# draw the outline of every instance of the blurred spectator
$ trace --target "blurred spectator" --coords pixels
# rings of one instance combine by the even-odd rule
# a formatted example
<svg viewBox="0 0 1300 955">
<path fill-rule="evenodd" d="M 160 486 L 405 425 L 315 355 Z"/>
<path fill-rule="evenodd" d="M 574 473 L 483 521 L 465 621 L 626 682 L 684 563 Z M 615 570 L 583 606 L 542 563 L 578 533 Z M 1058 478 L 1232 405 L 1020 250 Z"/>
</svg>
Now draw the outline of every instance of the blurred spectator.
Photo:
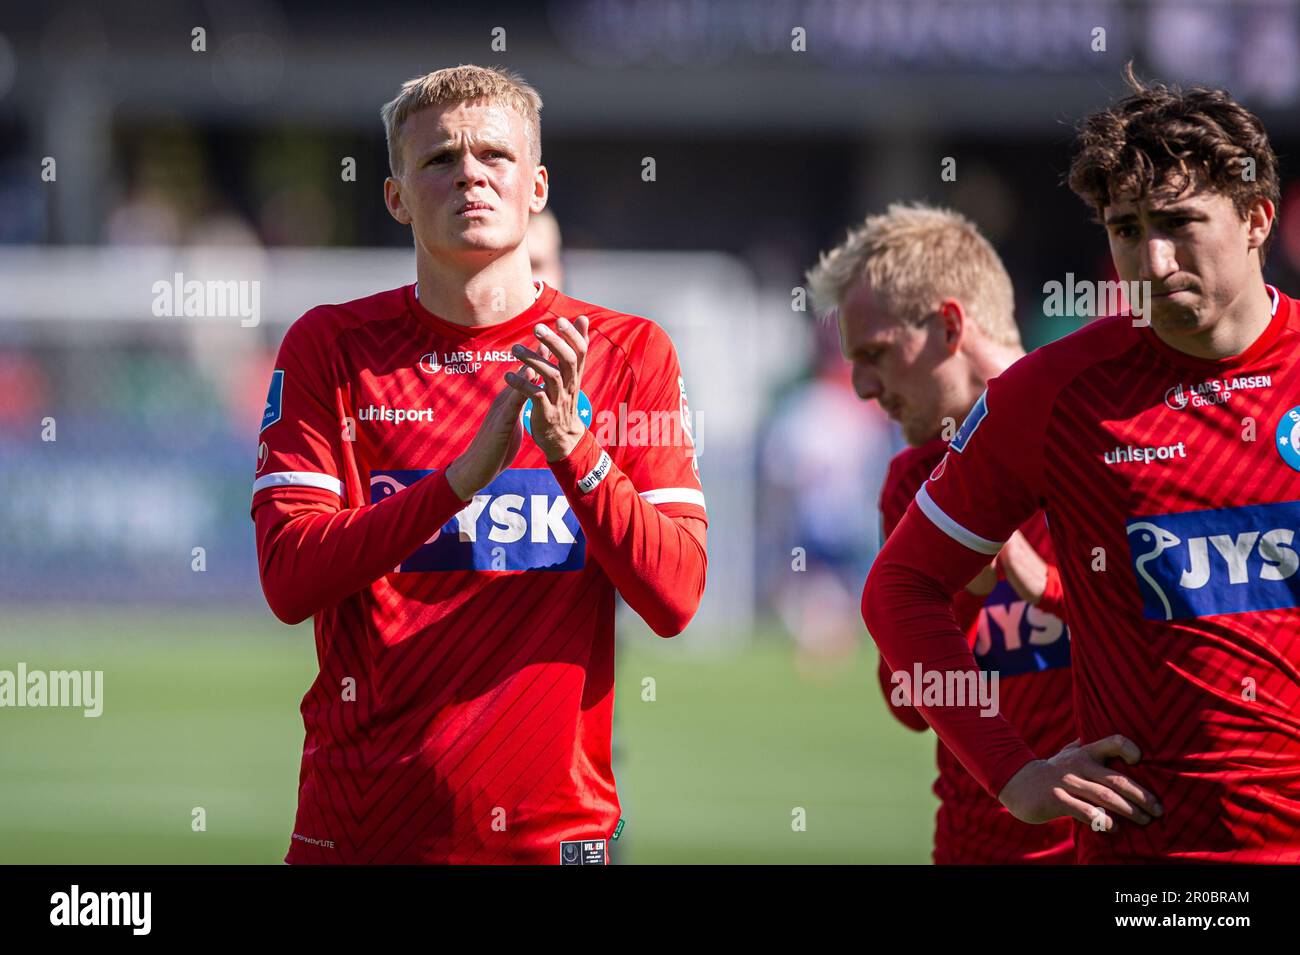
<svg viewBox="0 0 1300 955">
<path fill-rule="evenodd" d="M 563 266 L 561 252 L 562 246 L 560 228 L 554 215 L 548 210 L 532 216 L 526 238 L 534 278 L 542 281 L 547 285 L 557 289 L 561 288 L 563 281 Z"/>
<path fill-rule="evenodd" d="M 874 403 L 861 403 L 853 391 L 849 366 L 841 356 L 835 325 L 823 322 L 816 327 L 815 376 L 782 399 L 762 444 L 761 465 L 764 505 L 760 521 L 772 529 L 781 559 L 770 572 L 773 606 L 795 641 L 801 670 L 814 674 L 820 664 L 837 662 L 853 652 L 861 629 L 858 606 L 867 570 L 879 544 L 878 495 L 894 440 L 888 420 Z"/>
<path fill-rule="evenodd" d="M 33 355 L 17 351 L 0 351 L 0 434 L 9 431 L 16 433 L 22 430 L 30 431 L 38 427 L 43 412 L 51 408 L 49 382 L 39 360 Z"/>
</svg>

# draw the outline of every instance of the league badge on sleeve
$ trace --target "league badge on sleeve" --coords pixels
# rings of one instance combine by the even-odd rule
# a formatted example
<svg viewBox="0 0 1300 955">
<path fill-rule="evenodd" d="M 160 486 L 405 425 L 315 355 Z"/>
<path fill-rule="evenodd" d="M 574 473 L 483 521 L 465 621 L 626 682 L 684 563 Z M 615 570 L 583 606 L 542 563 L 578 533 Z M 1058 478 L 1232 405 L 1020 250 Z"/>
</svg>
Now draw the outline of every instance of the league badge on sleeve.
<svg viewBox="0 0 1300 955">
<path fill-rule="evenodd" d="M 273 373 L 269 389 L 262 421 L 259 433 L 280 420 L 282 412 L 282 400 L 285 371 L 277 368 Z"/>
<path fill-rule="evenodd" d="M 949 448 L 958 453 L 963 452 L 967 443 L 987 414 L 987 408 L 986 404 L 987 394 L 987 389 L 979 398 L 949 444 Z"/>
<path fill-rule="evenodd" d="M 1278 424 L 1276 433 L 1277 449 L 1283 460 L 1295 470 L 1300 471 L 1300 406 L 1296 406 L 1284 414 Z"/>
</svg>

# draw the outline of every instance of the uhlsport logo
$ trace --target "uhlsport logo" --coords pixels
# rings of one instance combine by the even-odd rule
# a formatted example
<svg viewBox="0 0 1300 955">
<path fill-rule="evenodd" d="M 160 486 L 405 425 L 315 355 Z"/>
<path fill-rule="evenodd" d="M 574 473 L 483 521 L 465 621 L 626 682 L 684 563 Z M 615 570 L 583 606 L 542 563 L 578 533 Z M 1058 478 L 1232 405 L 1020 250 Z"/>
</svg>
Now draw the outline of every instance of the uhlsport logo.
<svg viewBox="0 0 1300 955">
<path fill-rule="evenodd" d="M 466 570 L 489 571 L 511 571 L 532 570 L 557 571 L 580 570 L 585 564 L 585 537 L 562 491 L 549 469 L 517 469 L 505 470 L 395 569 L 399 572 L 429 572 Z M 376 503 L 434 472 L 429 470 L 370 471 L 371 503 Z"/>
<path fill-rule="evenodd" d="M 973 651 L 981 670 L 999 672 L 1005 677 L 1069 666 L 1071 661 L 1069 635 L 1064 622 L 1056 616 L 1028 603 L 1005 581 L 999 581 L 986 598 L 978 620 L 976 641 Z"/>
<path fill-rule="evenodd" d="M 1144 604 L 1144 617 L 1155 620 L 1174 620 L 1300 606 L 1300 556 L 1294 548 L 1296 532 L 1300 527 L 1300 500 L 1263 505 L 1136 517 L 1126 527 L 1133 567 Z"/>
<path fill-rule="evenodd" d="M 1279 421 L 1276 432 L 1277 446 L 1278 451 L 1284 461 L 1291 467 L 1300 472 L 1300 406 L 1296 406 L 1285 413 Z"/>
<path fill-rule="evenodd" d="M 1157 461 L 1164 461 L 1188 458 L 1185 442 L 1180 442 L 1165 446 L 1117 446 L 1111 451 L 1102 452 L 1104 464 L 1111 465 L 1132 463 L 1147 464 Z"/>
<path fill-rule="evenodd" d="M 434 410 L 430 408 L 418 409 L 412 409 L 392 408 L 385 405 L 378 406 L 371 404 L 358 410 L 358 420 L 369 422 L 380 422 L 394 424 L 417 422 L 431 423 L 434 419 Z"/>
</svg>

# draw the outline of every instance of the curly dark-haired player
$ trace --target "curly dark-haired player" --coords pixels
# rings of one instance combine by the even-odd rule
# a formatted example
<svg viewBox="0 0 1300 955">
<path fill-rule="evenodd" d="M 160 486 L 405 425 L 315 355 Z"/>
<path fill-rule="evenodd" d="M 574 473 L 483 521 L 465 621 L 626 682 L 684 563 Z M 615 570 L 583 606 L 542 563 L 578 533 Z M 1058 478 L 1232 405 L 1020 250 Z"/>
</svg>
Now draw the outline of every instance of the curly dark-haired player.
<svg viewBox="0 0 1300 955">
<path fill-rule="evenodd" d="M 1263 280 L 1262 268 L 1280 195 L 1276 160 L 1260 120 L 1223 91 L 1144 86 L 1129 74 L 1133 94 L 1083 123 L 1069 184 L 1102 218 L 1120 279 L 1150 283 L 1149 324 L 1121 316 L 1103 319 L 1036 351 L 993 379 L 876 561 L 864 591 L 863 612 L 869 629 L 893 665 L 966 670 L 975 665 L 948 602 L 1031 512 L 1044 507 L 1070 606 L 1076 720 L 1082 741 L 1049 759 L 1037 759 L 1007 720 L 981 718 L 976 707 L 923 707 L 924 716 L 977 779 L 1020 819 L 1036 823 L 1068 815 L 1090 823 L 1076 834 L 1082 862 L 1300 862 L 1300 555 L 1300 306 Z"/>
</svg>

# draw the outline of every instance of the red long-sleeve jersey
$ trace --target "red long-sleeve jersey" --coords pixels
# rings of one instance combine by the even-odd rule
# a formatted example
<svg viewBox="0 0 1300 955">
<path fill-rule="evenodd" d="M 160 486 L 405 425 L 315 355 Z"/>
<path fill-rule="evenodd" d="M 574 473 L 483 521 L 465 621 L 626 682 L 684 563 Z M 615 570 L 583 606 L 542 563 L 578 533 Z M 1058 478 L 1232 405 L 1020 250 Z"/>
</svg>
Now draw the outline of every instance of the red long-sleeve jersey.
<svg viewBox="0 0 1300 955">
<path fill-rule="evenodd" d="M 1035 514 L 1020 530 L 1048 564 L 1048 585 L 1038 605 L 1028 605 L 1002 577 L 986 598 L 975 597 L 963 588 L 954 595 L 953 612 L 981 670 L 999 673 L 999 703 L 1001 711 L 1038 754 L 1052 756 L 1075 738 L 1070 700 L 1069 635 L 1064 620 L 1064 598 L 1043 516 Z M 936 822 L 933 858 L 936 864 L 1072 864 L 1075 854 L 1071 821 L 1065 818 L 1038 827 L 1019 822 L 969 774 L 941 740 L 936 753 L 938 775 L 933 789 L 940 802 Z M 891 462 L 879 499 L 884 535 L 892 534 L 919 488 L 946 453 L 947 442 L 938 437 L 923 445 L 901 451 Z M 879 673 L 881 687 L 894 715 L 905 725 L 920 732 L 929 726 L 915 708 L 901 701 L 891 669 L 882 655 Z"/>
<path fill-rule="evenodd" d="M 954 624 L 947 601 L 1030 513 L 1044 508 L 1069 601 L 1075 723 L 1084 742 L 1120 733 L 1137 743 L 1142 759 L 1135 766 L 1113 764 L 1157 795 L 1165 812 L 1144 827 L 1121 819 L 1110 832 L 1076 827 L 1080 861 L 1115 863 L 1170 861 L 1300 863 L 1300 561 L 1295 548 L 1300 505 L 1300 307 L 1270 286 L 1273 315 L 1264 333 L 1240 355 L 1214 361 L 1187 356 L 1124 316 L 1100 320 L 1030 354 L 991 382 L 872 567 L 862 602 L 868 628 L 893 665 L 964 671 L 976 667 L 964 636 Z M 922 713 L 986 791 L 994 795 L 1035 755 L 1009 722 L 967 705 L 923 708 Z"/>
<path fill-rule="evenodd" d="M 411 286 L 308 312 L 290 328 L 280 349 L 263 420 L 252 506 L 263 587 L 272 610 L 287 623 L 313 616 L 320 673 L 301 703 L 306 734 L 289 862 L 603 863 L 620 811 L 610 764 L 610 726 L 613 706 L 615 589 L 663 637 L 681 632 L 697 608 L 704 587 L 706 517 L 681 373 L 670 339 L 651 321 L 575 300 L 539 284 L 534 305 L 507 321 L 481 329 L 454 325 L 425 310 Z M 534 342 L 533 327 L 584 314 L 591 320 L 580 407 L 589 429 L 568 458 L 550 464 L 528 436 L 511 466 L 466 502 L 446 482 L 445 467 L 466 448 L 516 360 L 510 347 Z"/>
</svg>

